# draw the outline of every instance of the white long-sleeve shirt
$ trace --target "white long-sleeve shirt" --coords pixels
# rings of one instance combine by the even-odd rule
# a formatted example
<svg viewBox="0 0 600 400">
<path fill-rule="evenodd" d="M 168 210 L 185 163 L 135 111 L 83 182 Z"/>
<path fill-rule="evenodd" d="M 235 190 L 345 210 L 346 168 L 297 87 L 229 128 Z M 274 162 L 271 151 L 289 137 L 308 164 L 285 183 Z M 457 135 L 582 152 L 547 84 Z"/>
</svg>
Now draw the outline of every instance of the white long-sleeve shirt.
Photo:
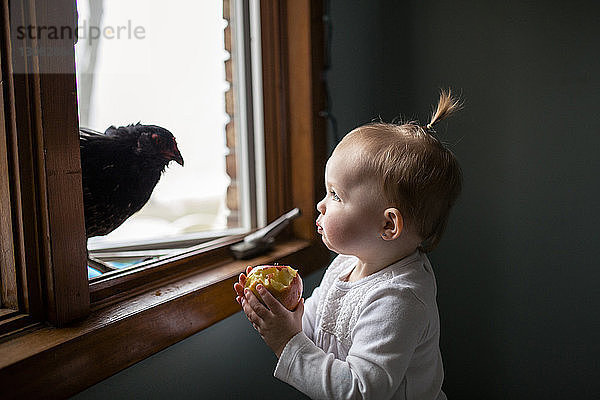
<svg viewBox="0 0 600 400">
<path fill-rule="evenodd" d="M 434 400 L 447 399 L 442 391 L 443 369 L 439 345 L 439 318 L 436 300 L 436 281 L 427 255 L 417 252 L 357 282 L 345 282 L 358 260 L 354 257 L 340 255 L 331 263 L 320 284 L 306 302 L 303 320 L 303 331 L 294 336 L 286 345 L 278 361 L 274 375 L 314 399 L 403 399 Z"/>
</svg>

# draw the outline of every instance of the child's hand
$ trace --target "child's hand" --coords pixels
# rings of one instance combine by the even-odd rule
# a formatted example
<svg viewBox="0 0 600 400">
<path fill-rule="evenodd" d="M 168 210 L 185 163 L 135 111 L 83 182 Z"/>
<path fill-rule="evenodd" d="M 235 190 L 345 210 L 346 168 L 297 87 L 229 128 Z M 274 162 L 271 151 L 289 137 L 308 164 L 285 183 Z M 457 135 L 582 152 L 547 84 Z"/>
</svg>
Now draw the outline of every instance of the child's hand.
<svg viewBox="0 0 600 400">
<path fill-rule="evenodd" d="M 236 299 L 241 305 L 247 317 L 269 347 L 273 350 L 277 357 L 279 357 L 288 341 L 299 332 L 302 331 L 302 317 L 304 310 L 304 301 L 302 298 L 294 311 L 287 310 L 278 300 L 273 297 L 263 285 L 259 284 L 256 288 L 267 307 L 264 306 L 250 290 L 242 288 L 245 281 L 246 277 L 242 272 L 238 283 L 234 284 L 234 288 L 238 296 Z M 249 273 L 249 269 L 245 272 Z"/>
<path fill-rule="evenodd" d="M 236 301 L 241 305 L 242 305 L 241 298 L 244 297 L 244 287 L 247 277 L 247 276 L 251 271 L 253 267 L 249 266 L 246 269 L 246 273 L 241 273 L 239 276 L 238 283 L 237 281 L 234 285 L 234 289 L 237 294 Z"/>
</svg>

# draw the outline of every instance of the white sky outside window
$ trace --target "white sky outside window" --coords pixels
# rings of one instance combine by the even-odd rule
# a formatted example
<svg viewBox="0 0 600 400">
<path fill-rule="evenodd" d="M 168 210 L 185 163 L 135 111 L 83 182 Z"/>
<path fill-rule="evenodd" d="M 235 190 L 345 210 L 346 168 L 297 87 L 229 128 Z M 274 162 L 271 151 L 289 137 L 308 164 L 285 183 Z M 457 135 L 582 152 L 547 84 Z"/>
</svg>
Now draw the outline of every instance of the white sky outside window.
<svg viewBox="0 0 600 400">
<path fill-rule="evenodd" d="M 165 238 L 202 231 L 226 229 L 226 214 L 225 197 L 229 179 L 225 172 L 225 126 L 229 120 L 225 110 L 225 93 L 229 86 L 225 79 L 224 61 L 230 56 L 224 49 L 223 33 L 226 23 L 222 18 L 222 1 L 198 1 L 172 0 L 168 2 L 150 2 L 142 0 L 104 0 L 101 28 L 112 27 L 111 35 L 115 36 L 119 27 L 131 27 L 120 31 L 121 37 L 108 38 L 102 33 L 99 38 L 91 38 L 88 0 L 79 0 L 78 4 L 80 36 L 76 49 L 78 73 L 84 70 L 89 58 L 89 40 L 98 40 L 97 59 L 88 116 L 81 115 L 80 125 L 103 132 L 110 125 L 120 126 L 138 122 L 162 126 L 173 133 L 185 162 L 184 168 L 173 162 L 166 170 L 145 207 L 110 235 L 89 240 L 90 245 Z M 80 99 L 84 90 L 91 91 L 78 75 Z M 137 28 L 143 35 L 134 36 L 131 30 Z"/>
</svg>

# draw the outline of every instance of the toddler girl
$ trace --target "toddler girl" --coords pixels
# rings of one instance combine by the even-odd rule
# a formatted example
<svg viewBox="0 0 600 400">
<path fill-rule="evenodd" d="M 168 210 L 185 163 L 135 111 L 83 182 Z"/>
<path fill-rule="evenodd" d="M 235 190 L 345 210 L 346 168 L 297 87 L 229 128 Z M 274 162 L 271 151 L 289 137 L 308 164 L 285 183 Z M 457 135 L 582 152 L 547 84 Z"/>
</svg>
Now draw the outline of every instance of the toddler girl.
<svg viewBox="0 0 600 400">
<path fill-rule="evenodd" d="M 461 172 L 456 158 L 434 135 L 434 125 L 461 107 L 449 92 L 442 91 L 437 107 L 426 127 L 411 122 L 403 124 L 371 123 L 352 130 L 337 146 L 328 161 L 325 172 L 326 197 L 318 203 L 316 227 L 327 247 L 338 254 L 326 271 L 321 283 L 306 302 L 302 300 L 294 311 L 288 311 L 261 286 L 257 287 L 266 307 L 249 291 L 242 288 L 247 276 L 242 273 L 234 287 L 239 302 L 251 323 L 279 358 L 274 375 L 314 399 L 446 399 L 442 390 L 443 370 L 439 344 L 440 327 L 434 273 L 426 254 L 438 244 L 451 208 L 461 189 Z"/>
</svg>

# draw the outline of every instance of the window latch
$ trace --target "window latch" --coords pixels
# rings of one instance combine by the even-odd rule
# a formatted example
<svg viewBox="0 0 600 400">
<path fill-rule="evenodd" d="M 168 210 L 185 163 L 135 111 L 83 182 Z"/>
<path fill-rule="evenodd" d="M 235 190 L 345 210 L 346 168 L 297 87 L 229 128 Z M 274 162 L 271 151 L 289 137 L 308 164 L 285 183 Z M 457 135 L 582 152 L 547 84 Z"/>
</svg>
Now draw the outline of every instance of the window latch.
<svg viewBox="0 0 600 400">
<path fill-rule="evenodd" d="M 283 230 L 292 220 L 301 215 L 301 212 L 299 208 L 294 208 L 271 223 L 263 228 L 258 230 L 255 232 L 246 236 L 242 242 L 234 244 L 230 248 L 233 254 L 236 259 L 248 259 L 268 251 L 271 247 L 277 234 Z"/>
</svg>

